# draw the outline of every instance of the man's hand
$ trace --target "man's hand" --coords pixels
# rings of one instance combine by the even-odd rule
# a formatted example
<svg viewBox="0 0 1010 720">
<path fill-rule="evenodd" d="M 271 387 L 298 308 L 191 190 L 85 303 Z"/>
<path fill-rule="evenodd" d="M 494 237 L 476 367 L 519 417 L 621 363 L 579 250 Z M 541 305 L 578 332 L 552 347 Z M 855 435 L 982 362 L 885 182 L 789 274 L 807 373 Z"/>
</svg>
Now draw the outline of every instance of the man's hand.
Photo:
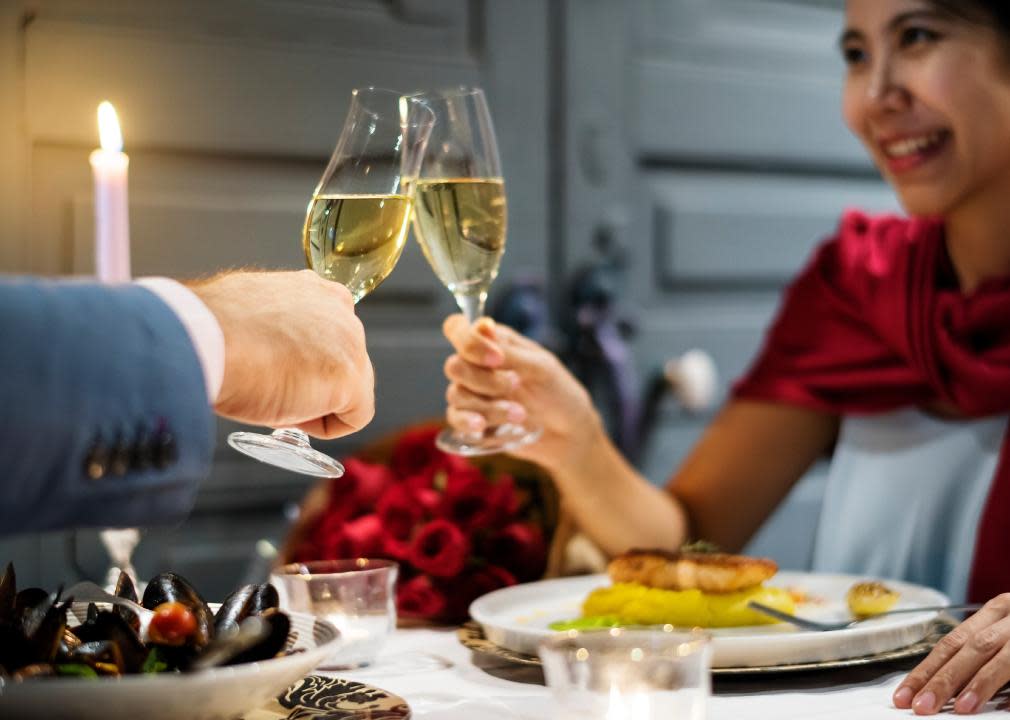
<svg viewBox="0 0 1010 720">
<path fill-rule="evenodd" d="M 374 417 L 374 374 L 366 348 L 363 326 L 355 314 L 351 294 L 340 284 L 324 280 L 310 270 L 290 272 L 229 272 L 188 286 L 204 302 L 220 323 L 225 342 L 225 368 L 222 386 L 215 407 L 217 414 L 242 422 L 275 427 L 297 427 L 318 438 L 335 438 L 361 429 Z"/>
</svg>

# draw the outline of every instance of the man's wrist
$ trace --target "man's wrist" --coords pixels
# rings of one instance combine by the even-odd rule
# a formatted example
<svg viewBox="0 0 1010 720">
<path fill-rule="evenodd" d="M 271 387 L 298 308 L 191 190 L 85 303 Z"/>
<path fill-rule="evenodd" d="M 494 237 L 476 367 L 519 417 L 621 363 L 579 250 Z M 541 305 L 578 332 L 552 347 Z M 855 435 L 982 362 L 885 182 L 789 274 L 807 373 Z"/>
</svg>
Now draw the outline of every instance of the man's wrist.
<svg viewBox="0 0 1010 720">
<path fill-rule="evenodd" d="M 203 301 L 191 290 L 177 281 L 162 277 L 141 278 L 137 283 L 154 293 L 175 313 L 186 330 L 203 369 L 208 401 L 210 405 L 214 405 L 218 399 L 223 381 L 225 366 L 225 343 L 222 329 L 215 315 Z"/>
</svg>

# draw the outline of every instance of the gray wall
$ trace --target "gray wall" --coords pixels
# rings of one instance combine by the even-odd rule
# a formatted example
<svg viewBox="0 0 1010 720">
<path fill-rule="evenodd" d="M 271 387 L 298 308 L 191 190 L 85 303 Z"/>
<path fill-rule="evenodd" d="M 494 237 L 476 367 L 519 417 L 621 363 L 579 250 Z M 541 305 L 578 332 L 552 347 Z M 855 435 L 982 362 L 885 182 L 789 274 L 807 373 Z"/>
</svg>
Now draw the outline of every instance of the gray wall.
<svg viewBox="0 0 1010 720">
<path fill-rule="evenodd" d="M 621 303 L 639 329 L 631 343 L 642 383 L 670 357 L 697 346 L 712 352 L 721 373 L 720 393 L 745 367 L 776 304 L 779 290 L 846 206 L 895 207 L 891 197 L 839 120 L 840 63 L 835 46 L 841 3 L 828 0 L 251 0 L 0 0 L 0 271 L 53 275 L 91 272 L 91 188 L 87 155 L 96 143 L 95 107 L 104 98 L 117 104 L 131 161 L 131 216 L 135 272 L 186 277 L 238 265 L 298 267 L 301 216 L 340 127 L 350 87 L 373 84 L 405 89 L 478 82 L 488 90 L 509 189 L 510 231 L 499 291 L 518 275 L 532 275 L 546 286 L 556 322 L 566 322 L 566 289 L 580 266 L 599 259 L 593 237 L 610 236 L 627 261 Z M 281 538 L 287 521 L 283 509 L 302 495 L 306 481 L 244 460 L 219 441 L 216 463 L 192 518 L 180 528 L 149 532 L 138 554 L 142 574 L 170 566 L 190 575 L 213 596 L 257 570 L 255 542 Z M 412 245 L 389 281 L 361 305 L 378 379 L 377 421 L 366 433 L 328 448 L 339 454 L 408 422 L 442 413 L 441 363 L 448 350 L 437 329 L 453 304 Z M 73 572 L 71 555 L 91 574 L 101 574 L 105 562 L 92 531 L 1 541 L 0 559 L 12 554 L 36 580 L 52 584 Z M 802 567 L 819 496 L 817 475 L 807 479 L 753 546 L 790 567 Z M 708 417 L 687 415 L 666 400 L 641 468 L 656 483 L 664 482 Z M 221 421 L 219 438 L 235 428 Z"/>
</svg>

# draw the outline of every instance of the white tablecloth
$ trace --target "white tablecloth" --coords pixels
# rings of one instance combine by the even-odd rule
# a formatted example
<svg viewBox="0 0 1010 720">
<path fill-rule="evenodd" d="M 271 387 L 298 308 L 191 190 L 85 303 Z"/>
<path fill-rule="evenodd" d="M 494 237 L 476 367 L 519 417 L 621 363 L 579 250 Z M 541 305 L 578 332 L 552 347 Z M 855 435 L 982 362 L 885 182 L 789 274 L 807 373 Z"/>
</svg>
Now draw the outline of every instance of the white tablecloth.
<svg viewBox="0 0 1010 720">
<path fill-rule="evenodd" d="M 374 666 L 349 672 L 328 673 L 378 686 L 403 697 L 411 707 L 414 720 L 544 720 L 554 716 L 549 691 L 542 684 L 542 675 L 538 667 L 516 665 L 482 654 L 474 654 L 459 643 L 453 630 L 398 630 L 390 640 Z M 843 720 L 871 720 L 910 717 L 913 713 L 892 708 L 889 698 L 906 672 L 892 665 L 870 666 L 823 672 L 716 678 L 708 710 L 708 720 Z M 997 714 L 997 702 L 992 702 L 983 714 Z"/>
</svg>

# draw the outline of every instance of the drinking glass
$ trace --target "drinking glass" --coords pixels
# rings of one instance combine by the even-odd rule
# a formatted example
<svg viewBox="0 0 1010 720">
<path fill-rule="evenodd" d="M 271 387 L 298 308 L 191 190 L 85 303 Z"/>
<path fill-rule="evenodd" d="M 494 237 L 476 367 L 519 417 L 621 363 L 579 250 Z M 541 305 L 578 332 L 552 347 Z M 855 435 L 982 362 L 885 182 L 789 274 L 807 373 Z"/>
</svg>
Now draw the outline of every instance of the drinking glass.
<svg viewBox="0 0 1010 720">
<path fill-rule="evenodd" d="M 356 303 L 375 288 L 389 275 L 400 256 L 407 236 L 418 169 L 435 117 L 419 100 L 379 88 L 353 89 L 348 114 L 330 161 L 309 203 L 302 238 L 307 264 L 322 277 L 345 285 Z M 250 432 L 233 432 L 227 439 L 232 447 L 262 462 L 296 472 L 321 477 L 340 477 L 345 470 L 338 461 L 310 447 L 307 433 L 295 428 L 281 428 L 268 435 Z"/>
<path fill-rule="evenodd" d="M 496 276 L 505 247 L 507 217 L 505 188 L 500 166 L 496 140 L 484 93 L 478 88 L 462 87 L 444 91 L 413 94 L 410 98 L 419 100 L 435 114 L 436 121 L 426 148 L 417 185 L 413 216 L 414 234 L 437 277 L 452 294 L 468 321 L 473 324 L 483 313 L 489 287 Z M 542 431 L 506 422 L 479 434 L 464 435 L 447 429 L 436 438 L 436 445 L 446 452 L 469 456 L 495 453 L 525 445 L 537 439 Z"/>
<path fill-rule="evenodd" d="M 271 576 L 271 583 L 277 588 L 282 609 L 306 613 L 329 621 L 341 632 L 339 648 L 335 656 L 324 661 L 322 667 L 329 669 L 343 669 L 363 666 L 373 662 L 388 637 L 396 627 L 395 585 L 398 572 L 398 564 L 388 560 L 358 558 L 352 559 L 288 564 L 277 568 Z"/>
<path fill-rule="evenodd" d="M 708 637 L 700 631 L 680 632 L 668 626 L 662 630 L 571 631 L 554 635 L 543 641 L 538 648 L 547 684 L 551 688 L 558 711 L 552 716 L 565 720 L 704 720 L 710 689 L 711 648 Z"/>
</svg>

